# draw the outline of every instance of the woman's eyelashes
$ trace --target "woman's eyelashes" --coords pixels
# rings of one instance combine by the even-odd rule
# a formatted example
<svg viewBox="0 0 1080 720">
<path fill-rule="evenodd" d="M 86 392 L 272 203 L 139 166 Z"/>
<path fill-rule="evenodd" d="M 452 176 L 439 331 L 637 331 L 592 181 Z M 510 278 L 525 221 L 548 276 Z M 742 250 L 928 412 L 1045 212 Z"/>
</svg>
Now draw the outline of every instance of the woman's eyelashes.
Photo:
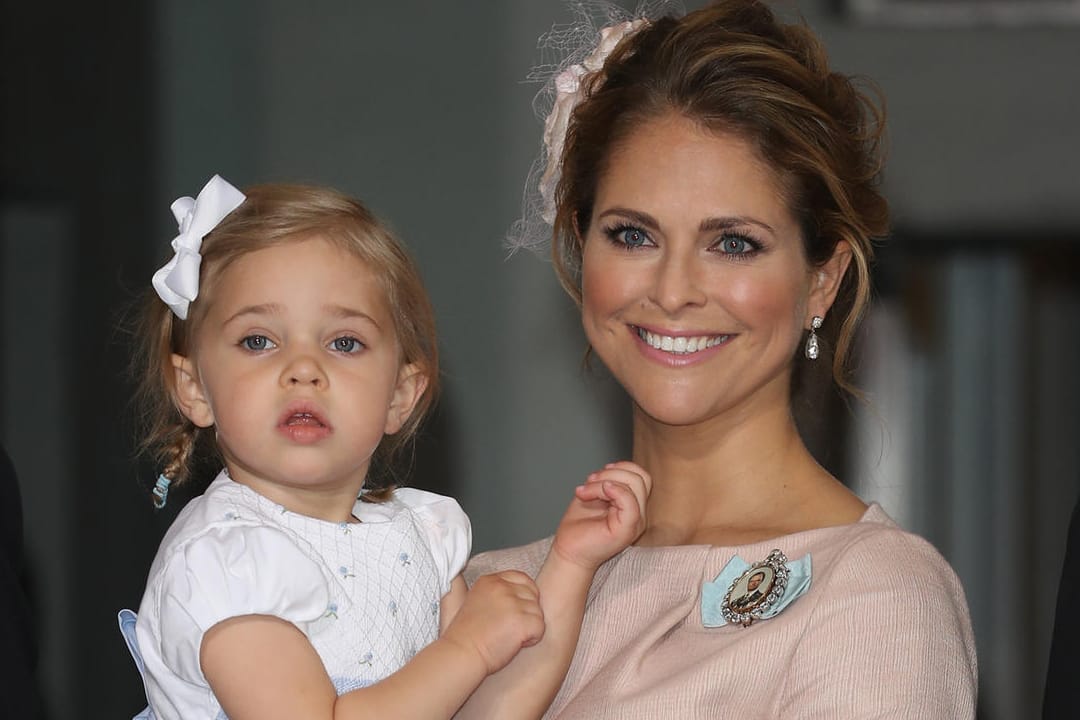
<svg viewBox="0 0 1080 720">
<path fill-rule="evenodd" d="M 727 231 L 722 234 L 711 247 L 715 252 L 730 256 L 734 259 L 747 259 L 759 253 L 763 248 L 762 244 L 747 234 L 739 232 Z"/>
<path fill-rule="evenodd" d="M 709 245 L 710 250 L 734 259 L 747 260 L 763 250 L 764 245 L 746 232 L 733 230 L 726 230 Z M 651 247 L 656 245 L 649 233 L 640 227 L 633 225 L 620 223 L 603 229 L 603 233 L 614 246 L 631 251 L 638 248 Z"/>
<path fill-rule="evenodd" d="M 647 232 L 641 228 L 633 225 L 622 223 L 604 228 L 604 233 L 612 244 L 630 250 L 653 244 Z"/>
</svg>

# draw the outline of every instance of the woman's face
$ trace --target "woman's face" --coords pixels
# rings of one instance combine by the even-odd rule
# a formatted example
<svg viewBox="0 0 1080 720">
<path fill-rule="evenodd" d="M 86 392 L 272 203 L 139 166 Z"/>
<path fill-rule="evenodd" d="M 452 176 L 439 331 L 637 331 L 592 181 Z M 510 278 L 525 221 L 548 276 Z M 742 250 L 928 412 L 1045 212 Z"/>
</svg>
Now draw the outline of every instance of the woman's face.
<svg viewBox="0 0 1080 720">
<path fill-rule="evenodd" d="M 814 314 L 824 315 L 832 296 L 823 273 L 807 264 L 798 225 L 786 203 L 778 180 L 749 144 L 735 136 L 714 134 L 673 113 L 641 126 L 614 149 L 597 187 L 593 218 L 585 233 L 582 264 L 583 324 L 591 346 L 645 414 L 665 424 L 688 425 L 729 413 L 750 413 L 788 401 L 791 365 L 803 332 Z"/>
</svg>

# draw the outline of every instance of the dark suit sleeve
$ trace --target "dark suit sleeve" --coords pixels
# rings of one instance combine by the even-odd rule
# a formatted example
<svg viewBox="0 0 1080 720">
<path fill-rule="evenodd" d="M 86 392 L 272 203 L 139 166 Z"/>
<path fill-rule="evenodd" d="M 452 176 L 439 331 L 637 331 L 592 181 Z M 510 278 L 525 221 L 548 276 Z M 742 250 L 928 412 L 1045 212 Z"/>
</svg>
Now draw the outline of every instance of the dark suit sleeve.
<svg viewBox="0 0 1080 720">
<path fill-rule="evenodd" d="M 40 714 L 35 678 L 36 656 L 31 612 L 24 585 L 22 546 L 23 531 L 21 499 L 14 468 L 4 449 L 0 446 L 0 648 L 4 648 L 0 655 L 0 718 L 38 718 Z"/>
<path fill-rule="evenodd" d="M 1068 533 L 1065 557 L 1059 589 L 1046 683 L 1043 710 L 1043 720 L 1053 720 L 1077 717 L 1077 709 L 1080 705 L 1080 684 L 1076 679 L 1077 668 L 1080 668 L 1080 502 L 1073 511 Z"/>
</svg>

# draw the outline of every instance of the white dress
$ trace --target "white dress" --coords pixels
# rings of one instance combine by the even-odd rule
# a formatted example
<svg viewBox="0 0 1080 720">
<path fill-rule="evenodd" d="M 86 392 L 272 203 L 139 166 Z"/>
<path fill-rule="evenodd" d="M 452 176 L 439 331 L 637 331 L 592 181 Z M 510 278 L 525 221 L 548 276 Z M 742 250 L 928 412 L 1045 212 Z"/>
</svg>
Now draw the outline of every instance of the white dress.
<svg viewBox="0 0 1080 720">
<path fill-rule="evenodd" d="M 181 512 L 163 540 L 151 568 L 135 628 L 148 700 L 155 717 L 163 720 L 225 717 L 200 668 L 199 653 L 204 632 L 229 617 L 253 614 L 272 615 L 292 622 L 307 636 L 318 653 L 339 694 L 378 682 L 404 665 L 415 653 L 438 636 L 440 601 L 468 559 L 472 536 L 468 519 L 455 500 L 416 489 L 398 488 L 387 503 L 356 503 L 354 513 L 360 523 L 332 523 L 292 513 L 221 473 L 202 496 L 191 501 Z"/>
</svg>

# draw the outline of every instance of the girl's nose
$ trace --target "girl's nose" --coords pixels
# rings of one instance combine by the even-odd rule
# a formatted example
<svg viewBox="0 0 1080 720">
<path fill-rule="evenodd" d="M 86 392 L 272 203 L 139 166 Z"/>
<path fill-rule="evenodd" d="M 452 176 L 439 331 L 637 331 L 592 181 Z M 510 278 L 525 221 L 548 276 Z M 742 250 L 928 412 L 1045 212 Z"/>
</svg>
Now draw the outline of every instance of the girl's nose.
<svg viewBox="0 0 1080 720">
<path fill-rule="evenodd" d="M 307 353 L 302 353 L 293 357 L 287 364 L 283 370 L 281 378 L 283 386 L 305 385 L 309 384 L 318 388 L 324 387 L 327 383 L 327 378 L 321 366 L 313 356 Z"/>
</svg>

